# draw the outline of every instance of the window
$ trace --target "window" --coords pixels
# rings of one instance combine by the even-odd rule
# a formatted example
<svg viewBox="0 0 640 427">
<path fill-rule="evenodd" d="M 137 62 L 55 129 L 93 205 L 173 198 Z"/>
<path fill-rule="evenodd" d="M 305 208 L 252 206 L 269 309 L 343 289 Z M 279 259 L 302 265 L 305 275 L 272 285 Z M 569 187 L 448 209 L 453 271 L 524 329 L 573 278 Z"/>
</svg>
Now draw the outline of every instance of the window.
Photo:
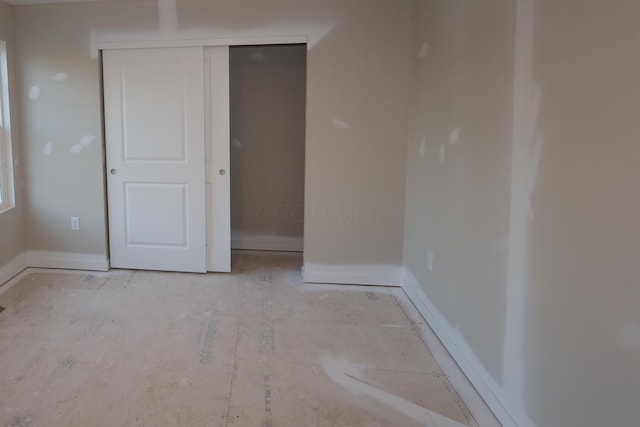
<svg viewBox="0 0 640 427">
<path fill-rule="evenodd" d="M 12 168 L 13 162 L 11 146 L 11 129 L 9 99 L 8 67 L 7 60 L 6 43 L 0 40 L 0 212 L 4 211 L 13 207 L 14 203 L 13 171 Z"/>
</svg>

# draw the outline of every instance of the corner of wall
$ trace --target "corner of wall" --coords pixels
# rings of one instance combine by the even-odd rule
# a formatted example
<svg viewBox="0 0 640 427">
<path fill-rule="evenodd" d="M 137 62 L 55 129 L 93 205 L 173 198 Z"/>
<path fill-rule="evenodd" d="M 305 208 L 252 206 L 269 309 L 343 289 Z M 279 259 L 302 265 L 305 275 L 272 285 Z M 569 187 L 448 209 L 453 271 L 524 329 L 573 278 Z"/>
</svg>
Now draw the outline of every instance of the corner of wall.
<svg viewBox="0 0 640 427">
<path fill-rule="evenodd" d="M 0 267 L 0 286 L 1 286 L 16 276 L 28 267 L 25 253 L 21 253 L 15 257 L 7 263 L 1 266 Z"/>
<path fill-rule="evenodd" d="M 424 319 L 431 328 L 490 409 L 504 427 L 523 427 L 535 426 L 526 414 L 516 413 L 510 404 L 503 387 L 496 382 L 491 375 L 484 367 L 462 335 L 458 330 L 451 326 L 430 299 L 417 279 L 407 267 L 402 268 L 402 289 Z"/>
<path fill-rule="evenodd" d="M 45 251 L 25 251 L 20 253 L 11 260 L 0 267 L 0 286 L 1 286 L 28 268 L 44 268 L 95 271 L 109 271 L 109 260 L 106 256 L 97 254 L 88 254 L 68 253 Z"/>
</svg>

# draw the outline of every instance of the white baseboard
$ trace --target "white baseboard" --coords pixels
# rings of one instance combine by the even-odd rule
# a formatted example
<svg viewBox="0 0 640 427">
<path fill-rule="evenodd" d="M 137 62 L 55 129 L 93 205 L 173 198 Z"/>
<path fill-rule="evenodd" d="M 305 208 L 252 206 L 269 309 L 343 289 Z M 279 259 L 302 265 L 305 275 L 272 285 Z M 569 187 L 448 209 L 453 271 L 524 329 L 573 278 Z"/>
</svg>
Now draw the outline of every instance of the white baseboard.
<svg viewBox="0 0 640 427">
<path fill-rule="evenodd" d="M 248 250 L 255 250 L 301 252 L 303 251 L 303 237 L 293 237 L 270 235 L 253 235 L 237 232 L 232 232 L 231 243 L 231 249 Z"/>
<path fill-rule="evenodd" d="M 396 287 L 401 286 L 401 267 L 394 265 L 322 265 L 310 263 L 304 263 L 303 279 L 305 283 L 311 283 L 343 284 L 350 285 L 367 285 Z"/>
<path fill-rule="evenodd" d="M 0 267 L 0 285 L 4 284 L 24 270 L 28 267 L 26 257 L 23 252 L 15 257 L 10 261 L 4 265 Z"/>
<path fill-rule="evenodd" d="M 41 268 L 68 269 L 72 269 L 94 271 L 109 271 L 109 261 L 107 257 L 103 255 L 72 253 L 48 251 L 28 251 L 24 254 L 28 267 Z"/>
<path fill-rule="evenodd" d="M 453 328 L 431 301 L 416 278 L 408 269 L 404 268 L 402 281 L 404 291 L 445 347 L 499 421 L 505 427 L 516 427 L 520 425 L 533 425 L 526 414 L 521 414 L 509 409 L 504 389 L 495 381 L 479 360 L 460 332 Z M 515 420 L 523 420 L 520 424 Z"/>
</svg>

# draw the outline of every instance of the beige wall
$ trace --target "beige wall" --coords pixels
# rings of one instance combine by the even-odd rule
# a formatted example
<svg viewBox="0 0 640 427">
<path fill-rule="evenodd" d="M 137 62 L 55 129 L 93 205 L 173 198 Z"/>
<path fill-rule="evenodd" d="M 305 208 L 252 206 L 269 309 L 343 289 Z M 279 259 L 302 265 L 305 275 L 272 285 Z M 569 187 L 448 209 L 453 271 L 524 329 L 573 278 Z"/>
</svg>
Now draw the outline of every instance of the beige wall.
<svg viewBox="0 0 640 427">
<path fill-rule="evenodd" d="M 539 426 L 636 426 L 640 383 L 640 276 L 637 269 L 640 256 L 640 102 L 640 67 L 638 23 L 640 19 L 640 3 L 633 1 L 566 0 L 562 2 L 540 1 L 529 18 L 533 22 L 532 81 L 539 86 L 540 96 L 537 130 L 543 143 L 535 188 L 531 196 L 533 215 L 530 226 L 525 314 L 525 393 L 529 396 L 528 407 Z"/>
<path fill-rule="evenodd" d="M 105 216 L 101 112 L 100 61 L 91 55 L 91 33 L 94 28 L 148 28 L 157 25 L 157 12 L 134 1 L 130 6 L 123 3 L 105 4 L 33 6 L 15 8 L 16 34 L 19 56 L 19 95 L 21 103 L 20 124 L 25 162 L 25 180 L 27 205 L 26 224 L 29 249 L 82 254 L 106 254 L 106 220 Z M 70 216 L 79 216 L 81 220 L 81 232 L 70 231 Z M 76 154 L 70 151 L 86 137 L 95 141 Z M 40 89 L 40 97 L 34 100 L 29 97 L 30 89 L 35 86 Z M 63 82 L 52 78 L 59 73 L 66 73 L 66 78 Z M 50 154 L 44 153 L 48 145 Z"/>
<path fill-rule="evenodd" d="M 16 68 L 16 54 L 14 40 L 14 8 L 0 1 L 0 40 L 7 42 L 7 52 L 9 64 L 9 75 L 12 127 L 12 140 L 14 163 L 14 173 L 16 204 L 15 208 L 0 214 L 0 268 L 24 251 L 25 243 L 23 220 L 24 213 L 21 180 L 21 146 L 17 129 L 19 111 L 16 87 L 17 76 L 15 72 Z"/>
<path fill-rule="evenodd" d="M 414 16 L 414 88 L 407 161 L 408 165 L 405 240 L 405 265 L 422 285 L 433 302 L 446 317 L 453 328 L 458 329 L 495 379 L 501 380 L 506 293 L 507 254 L 506 244 L 509 234 L 511 148 L 513 89 L 513 50 L 515 9 L 510 1 L 491 1 L 475 2 L 457 1 L 419 1 Z M 428 250 L 434 254 L 433 272 L 427 270 Z"/>
<path fill-rule="evenodd" d="M 429 42 L 428 56 L 415 61 L 414 97 L 408 151 L 407 196 L 404 257 L 409 279 L 414 276 L 443 318 L 447 334 L 465 353 L 465 359 L 477 363 L 477 371 L 520 426 L 637 426 L 636 405 L 640 390 L 640 295 L 636 265 L 640 255 L 640 167 L 640 131 L 639 40 L 636 29 L 640 14 L 640 4 L 628 1 L 520 1 L 416 0 L 414 50 Z M 434 272 L 426 270 L 426 251 L 435 252 Z M 460 127 L 459 142 L 449 145 L 450 131 Z M 439 161 L 439 148 L 444 143 L 444 163 Z M 423 157 L 419 148 L 424 137 L 426 142 Z"/>
<path fill-rule="evenodd" d="M 289 242 L 302 244 L 304 221 L 304 189 L 306 86 L 306 45 L 286 45 L 282 46 L 253 46 L 232 48 L 230 53 L 231 133 L 231 220 L 233 241 L 238 241 L 239 247 L 247 249 L 280 249 Z"/>
<path fill-rule="evenodd" d="M 404 197 L 407 98 L 409 1 L 360 0 L 202 1 L 178 1 L 177 16 L 178 37 L 241 37 L 251 35 L 309 35 L 307 99 L 306 168 L 306 202 L 308 217 L 305 233 L 305 260 L 320 265 L 401 264 Z M 154 1 L 115 1 L 83 4 L 31 6 L 16 9 L 17 32 L 20 43 L 20 96 L 23 101 L 21 129 L 24 134 L 29 208 L 27 222 L 30 248 L 66 252 L 105 253 L 105 224 L 101 141 L 99 63 L 92 55 L 91 44 L 93 40 L 174 37 L 169 24 L 164 32 L 158 30 L 158 3 Z M 85 135 L 97 135 L 96 141 L 78 154 L 68 152 Z M 82 231 L 76 234 L 69 231 L 69 215 L 82 216 Z M 27 100 L 28 89 L 37 83 L 42 89 L 38 101 Z M 50 78 L 59 71 L 69 75 L 63 84 Z M 43 148 L 49 141 L 55 144 L 51 156 L 43 156 Z M 335 127 L 334 119 L 345 122 L 350 128 Z"/>
</svg>

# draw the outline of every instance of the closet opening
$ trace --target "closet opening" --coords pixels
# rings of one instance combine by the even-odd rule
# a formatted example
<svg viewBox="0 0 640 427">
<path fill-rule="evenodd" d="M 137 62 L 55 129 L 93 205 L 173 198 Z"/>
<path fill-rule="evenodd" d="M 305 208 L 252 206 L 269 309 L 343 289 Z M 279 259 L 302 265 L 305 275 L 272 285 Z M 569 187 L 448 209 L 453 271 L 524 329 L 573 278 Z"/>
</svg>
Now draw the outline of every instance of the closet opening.
<svg viewBox="0 0 640 427">
<path fill-rule="evenodd" d="M 302 252 L 303 248 L 305 208 L 304 204 L 307 48 L 306 44 L 288 44 L 284 45 L 235 46 L 229 47 L 230 93 L 231 238 L 231 248 L 235 250 L 248 250 Z"/>
</svg>

